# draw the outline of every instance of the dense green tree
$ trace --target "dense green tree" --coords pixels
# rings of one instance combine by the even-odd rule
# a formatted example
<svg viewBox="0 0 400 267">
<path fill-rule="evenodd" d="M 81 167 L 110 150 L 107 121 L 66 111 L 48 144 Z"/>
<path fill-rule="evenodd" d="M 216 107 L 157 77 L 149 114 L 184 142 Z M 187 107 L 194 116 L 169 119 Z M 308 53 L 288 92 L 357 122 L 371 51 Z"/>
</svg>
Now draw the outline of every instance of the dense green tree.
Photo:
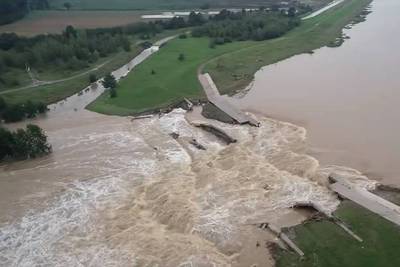
<svg viewBox="0 0 400 267">
<path fill-rule="evenodd" d="M 296 16 L 296 8 L 294 7 L 290 7 L 288 10 L 288 14 L 287 12 L 288 17 L 292 17 L 292 18 Z"/>
<path fill-rule="evenodd" d="M 70 10 L 72 6 L 71 3 L 67 2 L 66 2 L 62 5 L 66 8 L 64 9 Z"/>
<path fill-rule="evenodd" d="M 64 32 L 65 36 L 69 39 L 72 38 L 76 38 L 77 36 L 77 32 L 73 26 L 69 25 L 68 25 L 65 30 Z"/>
<path fill-rule="evenodd" d="M 40 127 L 36 125 L 28 124 L 26 129 L 26 133 L 28 138 L 28 144 L 29 146 L 28 153 L 27 157 L 30 158 L 50 153 L 51 151 L 51 147 L 48 143 L 47 141 L 47 137 L 43 131 Z"/>
<path fill-rule="evenodd" d="M 198 26 L 204 24 L 206 21 L 202 14 L 198 12 L 197 13 L 193 11 L 189 14 L 188 21 L 188 25 L 191 26 Z"/>
<path fill-rule="evenodd" d="M 216 44 L 214 40 L 212 39 L 211 41 L 210 39 L 209 48 L 214 49 L 216 46 Z"/>
<path fill-rule="evenodd" d="M 4 50 L 8 50 L 15 46 L 20 39 L 17 34 L 13 33 L 4 33 L 0 35 L 0 49 Z"/>
<path fill-rule="evenodd" d="M 3 110 L 2 117 L 5 122 L 9 123 L 10 122 L 15 122 L 23 120 L 25 117 L 24 107 L 21 105 L 9 105 Z"/>
<path fill-rule="evenodd" d="M 186 58 L 184 54 L 182 53 L 180 53 L 178 57 L 179 62 L 180 61 L 184 61 Z"/>
<path fill-rule="evenodd" d="M 131 51 L 131 45 L 129 40 L 127 40 L 129 39 L 125 37 L 121 37 L 122 49 L 123 47 L 124 51 L 128 52 Z"/>
<path fill-rule="evenodd" d="M 26 15 L 28 11 L 27 4 L 27 0 L 0 0 L 0 25 L 10 23 L 17 20 L 22 18 Z"/>
<path fill-rule="evenodd" d="M 11 147 L 12 151 L 11 157 L 18 159 L 24 159 L 28 158 L 29 150 L 30 152 L 29 143 L 29 137 L 24 129 L 19 129 L 11 135 L 13 136 Z"/>
<path fill-rule="evenodd" d="M 226 10 L 222 10 L 220 13 L 212 17 L 206 24 L 197 27 L 192 30 L 192 36 L 197 37 L 208 36 L 214 39 L 213 45 L 218 45 L 237 40 L 241 41 L 248 40 L 254 40 L 259 41 L 279 37 L 294 27 L 298 26 L 300 22 L 299 18 L 285 16 L 277 12 L 268 13 L 261 11 L 256 11 L 248 12 L 244 11 L 240 13 L 236 12 L 236 13 Z"/>
<path fill-rule="evenodd" d="M 107 89 L 111 89 L 116 88 L 117 84 L 115 77 L 110 73 L 111 74 L 107 74 L 104 78 L 102 82 L 102 85 Z"/>
<path fill-rule="evenodd" d="M 89 82 L 92 83 L 93 83 L 97 81 L 97 77 L 96 74 L 93 73 L 89 75 Z"/>
<path fill-rule="evenodd" d="M 37 108 L 36 105 L 31 101 L 29 100 L 25 103 L 24 108 L 25 116 L 29 118 L 34 118 L 36 116 L 37 112 Z"/>
<path fill-rule="evenodd" d="M 35 158 L 35 157 L 47 154 L 51 152 L 51 145 L 49 145 L 47 141 L 47 137 L 41 128 L 35 125 L 30 124 L 24 129 L 19 129 L 15 132 L 11 132 L 8 130 L 0 127 L 0 161 L 7 157 L 17 159 L 22 159 Z"/>
<path fill-rule="evenodd" d="M 187 27 L 187 25 L 185 19 L 181 17 L 175 17 L 165 23 L 164 25 L 165 29 L 175 29 Z"/>
<path fill-rule="evenodd" d="M 117 97 L 117 93 L 116 88 L 110 88 L 109 90 L 110 94 L 110 98 L 114 98 Z"/>
<path fill-rule="evenodd" d="M 46 105 L 40 101 L 36 103 L 29 100 L 22 104 L 7 104 L 4 99 L 0 97 L 0 120 L 2 119 L 7 123 L 20 121 L 27 117 L 28 118 L 32 118 L 39 114 L 44 113 L 48 110 Z"/>
<path fill-rule="evenodd" d="M 0 96 L 0 113 L 5 109 L 7 105 L 3 97 Z"/>
<path fill-rule="evenodd" d="M 47 105 L 42 102 L 39 102 L 36 104 L 37 112 L 40 114 L 46 113 L 49 109 L 48 109 Z"/>
<path fill-rule="evenodd" d="M 12 151 L 13 137 L 11 132 L 0 126 L 0 161 L 6 157 L 12 155 Z"/>
</svg>

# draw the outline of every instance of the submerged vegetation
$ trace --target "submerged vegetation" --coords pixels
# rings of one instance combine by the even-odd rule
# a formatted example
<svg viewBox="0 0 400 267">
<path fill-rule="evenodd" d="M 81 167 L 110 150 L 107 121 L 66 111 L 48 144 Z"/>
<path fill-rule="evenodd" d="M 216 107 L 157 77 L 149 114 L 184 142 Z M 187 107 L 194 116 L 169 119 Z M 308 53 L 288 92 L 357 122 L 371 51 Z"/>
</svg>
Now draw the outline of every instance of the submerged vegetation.
<svg viewBox="0 0 400 267">
<path fill-rule="evenodd" d="M 41 128 L 35 125 L 30 124 L 24 129 L 19 129 L 14 132 L 12 132 L 0 126 L 0 161 L 6 159 L 16 159 L 20 160 L 33 158 L 51 153 L 51 147 L 47 141 L 47 137 Z"/>
<path fill-rule="evenodd" d="M 12 122 L 17 122 L 22 120 L 26 118 L 32 118 L 36 117 L 36 115 L 45 113 L 47 110 L 47 106 L 42 102 L 33 102 L 29 100 L 24 103 L 18 104 L 7 104 L 4 99 L 0 96 L 0 121 L 3 120 L 7 123 Z"/>
</svg>

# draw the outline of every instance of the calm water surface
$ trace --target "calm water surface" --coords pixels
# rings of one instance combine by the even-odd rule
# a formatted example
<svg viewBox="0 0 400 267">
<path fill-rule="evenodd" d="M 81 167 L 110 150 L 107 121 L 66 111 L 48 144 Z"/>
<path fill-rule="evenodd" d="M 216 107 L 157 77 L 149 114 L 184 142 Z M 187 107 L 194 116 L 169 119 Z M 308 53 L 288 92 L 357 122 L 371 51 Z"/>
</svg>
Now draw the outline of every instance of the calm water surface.
<svg viewBox="0 0 400 267">
<path fill-rule="evenodd" d="M 344 32 L 352 38 L 338 48 L 321 48 L 312 55 L 307 54 L 296 56 L 277 64 L 265 67 L 256 74 L 254 83 L 249 93 L 238 101 L 241 106 L 249 110 L 260 112 L 279 119 L 290 121 L 303 126 L 307 129 L 312 154 L 320 160 L 322 164 L 334 164 L 354 167 L 368 174 L 373 178 L 389 183 L 400 184 L 400 104 L 400 50 L 400 17 L 398 13 L 400 9 L 400 2 L 396 0 L 377 0 L 372 3 L 372 12 L 365 21 Z"/>
</svg>

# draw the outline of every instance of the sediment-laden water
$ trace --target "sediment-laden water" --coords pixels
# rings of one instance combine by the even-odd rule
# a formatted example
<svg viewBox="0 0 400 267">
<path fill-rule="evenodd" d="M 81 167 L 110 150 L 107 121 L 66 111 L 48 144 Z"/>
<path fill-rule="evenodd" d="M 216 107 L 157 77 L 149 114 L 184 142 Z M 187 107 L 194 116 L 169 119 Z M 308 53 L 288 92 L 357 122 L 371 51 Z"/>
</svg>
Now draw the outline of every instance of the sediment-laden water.
<svg viewBox="0 0 400 267">
<path fill-rule="evenodd" d="M 191 125 L 193 121 L 203 120 L 196 111 L 188 114 L 182 110 L 176 110 L 160 118 L 156 117 L 140 120 L 100 115 L 80 109 L 74 116 L 53 117 L 40 121 L 40 125 L 46 129 L 55 152 L 46 158 L 5 165 L 0 174 L 1 215 L 0 240 L 0 266 L 241 266 L 253 263 L 268 265 L 271 261 L 264 242 L 272 239 L 269 233 L 258 229 L 256 225 L 261 222 L 269 222 L 281 225 L 295 224 L 306 217 L 290 209 L 298 201 L 311 201 L 319 205 L 328 213 L 334 210 L 339 202 L 336 196 L 325 187 L 327 175 L 333 170 L 320 167 L 317 160 L 305 154 L 305 128 L 261 117 L 262 127 L 228 125 L 214 121 L 210 122 L 238 140 L 238 143 L 227 146 L 213 135 Z M 366 183 L 366 179 L 354 171 L 335 169 L 349 175 L 354 181 Z M 188 142 L 194 138 L 208 150 L 199 150 Z M 263 245 L 258 251 L 254 250 L 258 241 Z M 179 133 L 179 138 L 175 139 L 171 136 L 172 132 Z"/>
<path fill-rule="evenodd" d="M 163 116 L 139 120 L 123 117 L 104 116 L 84 110 L 86 103 L 96 95 L 96 88 L 89 89 L 83 94 L 74 96 L 54 106 L 48 115 L 34 121 L 46 130 L 54 150 L 53 155 L 38 159 L 1 165 L 0 177 L 0 266 L 248 266 L 272 266 L 272 261 L 266 245 L 275 238 L 271 234 L 258 228 L 257 224 L 267 222 L 282 226 L 294 225 L 305 219 L 307 215 L 293 210 L 292 206 L 299 202 L 314 202 L 328 214 L 339 205 L 338 197 L 326 188 L 328 174 L 338 172 L 364 188 L 375 185 L 357 171 L 343 167 L 321 166 L 317 159 L 307 155 L 306 129 L 260 116 L 261 127 L 230 125 L 201 118 L 198 108 L 189 113 L 179 109 Z M 239 141 L 228 146 L 212 135 L 191 124 L 199 121 L 208 122 Z M 207 150 L 200 150 L 189 143 L 194 139 Z"/>
<path fill-rule="evenodd" d="M 350 38 L 337 48 L 324 48 L 316 50 L 314 54 L 307 54 L 296 56 L 271 66 L 265 67 L 256 74 L 254 83 L 246 96 L 237 102 L 244 108 L 303 126 L 307 129 L 309 137 L 310 153 L 323 163 L 350 166 L 366 173 L 372 178 L 389 184 L 400 185 L 400 143 L 398 139 L 400 135 L 400 104 L 400 73 L 398 65 L 400 61 L 400 17 L 398 13 L 400 2 L 395 0 L 378 0 L 372 2 L 371 14 L 367 15 L 367 20 L 344 31 Z"/>
</svg>

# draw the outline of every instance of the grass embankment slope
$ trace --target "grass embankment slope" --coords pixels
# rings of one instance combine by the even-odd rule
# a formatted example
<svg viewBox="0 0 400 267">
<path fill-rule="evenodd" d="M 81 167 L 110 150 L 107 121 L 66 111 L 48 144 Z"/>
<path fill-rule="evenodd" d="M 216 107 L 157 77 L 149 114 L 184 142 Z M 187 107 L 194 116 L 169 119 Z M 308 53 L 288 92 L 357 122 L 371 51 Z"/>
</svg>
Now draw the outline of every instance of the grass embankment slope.
<svg viewBox="0 0 400 267">
<path fill-rule="evenodd" d="M 259 42 L 236 42 L 219 46 L 214 49 L 208 47 L 209 41 L 205 38 L 178 39 L 171 42 L 157 53 L 133 70 L 126 79 L 120 82 L 118 89 L 118 97 L 111 99 L 105 94 L 89 106 L 90 110 L 102 113 L 116 115 L 129 115 L 165 106 L 183 99 L 183 97 L 194 98 L 203 97 L 203 92 L 197 78 L 197 69 L 205 63 L 204 71 L 210 72 L 222 93 L 232 92 L 244 88 L 253 78 L 254 73 L 263 66 L 271 64 L 294 55 L 310 51 L 335 41 L 337 37 L 341 36 L 342 28 L 354 19 L 366 6 L 372 0 L 346 0 L 345 2 L 314 18 L 303 22 L 301 26 L 280 38 Z M 182 62 L 177 60 L 180 53 L 186 54 L 186 60 Z M 157 74 L 151 75 L 153 69 Z"/>
<path fill-rule="evenodd" d="M 255 74 L 261 67 L 272 64 L 287 58 L 298 54 L 305 53 L 330 44 L 334 42 L 336 38 L 341 36 L 342 29 L 360 14 L 372 0 L 347 0 L 342 3 L 320 15 L 302 22 L 302 25 L 289 33 L 278 39 L 262 42 L 257 45 L 216 58 L 206 64 L 204 68 L 204 72 L 209 72 L 222 93 L 231 93 L 245 88 L 252 80 Z"/>
<path fill-rule="evenodd" d="M 295 236 L 294 242 L 303 250 L 305 256 L 302 260 L 295 253 L 279 251 L 277 257 L 277 267 L 289 267 L 293 266 L 300 267 L 379 267 L 396 267 L 400 266 L 399 242 L 400 238 L 400 228 L 392 223 L 349 201 L 344 201 L 336 212 L 336 216 L 346 223 L 351 226 L 352 230 L 363 239 L 362 243 L 355 240 L 336 225 L 328 221 L 312 222 L 297 226 L 291 229 Z"/>
<path fill-rule="evenodd" d="M 107 92 L 89 106 L 89 109 L 101 113 L 119 115 L 126 115 L 138 113 L 159 107 L 163 107 L 179 101 L 184 97 L 191 98 L 198 98 L 203 96 L 203 91 L 197 79 L 197 74 L 198 66 L 204 62 L 216 56 L 248 46 L 255 42 L 238 42 L 216 47 L 215 49 L 209 48 L 209 38 L 189 38 L 185 39 L 176 39 L 171 41 L 157 53 L 138 66 L 123 80 L 119 84 L 117 89 L 118 95 L 116 98 L 109 98 Z M 185 55 L 185 59 L 181 62 L 178 58 L 181 53 Z"/>
</svg>

